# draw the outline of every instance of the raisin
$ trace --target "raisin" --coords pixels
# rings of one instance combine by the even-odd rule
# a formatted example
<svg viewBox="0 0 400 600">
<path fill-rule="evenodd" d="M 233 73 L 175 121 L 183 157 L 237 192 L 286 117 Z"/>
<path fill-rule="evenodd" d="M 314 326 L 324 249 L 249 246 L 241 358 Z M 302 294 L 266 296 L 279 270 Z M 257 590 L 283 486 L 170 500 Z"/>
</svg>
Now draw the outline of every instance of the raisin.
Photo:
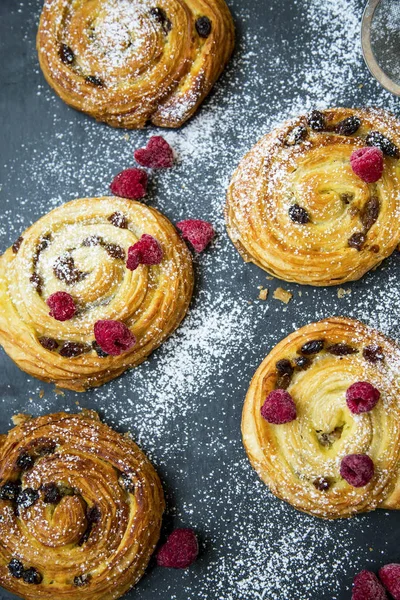
<svg viewBox="0 0 400 600">
<path fill-rule="evenodd" d="M 380 208 L 380 204 L 379 200 L 376 196 L 372 196 L 365 204 L 361 211 L 360 216 L 361 223 L 364 227 L 365 231 L 368 231 L 377 220 L 379 213 Z"/>
<path fill-rule="evenodd" d="M 395 158 L 400 158 L 400 152 L 397 146 L 381 133 L 377 131 L 371 131 L 367 136 L 365 141 L 368 146 L 373 146 L 377 147 L 385 154 L 390 157 Z"/>
<path fill-rule="evenodd" d="M 101 512 L 98 506 L 97 505 L 93 505 L 92 507 L 87 510 L 86 515 L 88 522 L 93 523 L 97 523 L 100 521 L 101 517 Z"/>
<path fill-rule="evenodd" d="M 95 505 L 91 506 L 93 507 L 87 509 L 86 516 L 88 523 L 86 530 L 80 539 L 77 545 L 81 546 L 88 541 L 93 528 L 93 524 L 99 522 L 101 518 L 101 513 L 99 508 Z"/>
<path fill-rule="evenodd" d="M 21 491 L 21 484 L 18 482 L 10 481 L 5 482 L 0 488 L 0 500 L 15 501 Z"/>
<path fill-rule="evenodd" d="M 34 459 L 31 455 L 26 452 L 22 452 L 19 456 L 16 462 L 17 467 L 21 470 L 24 471 L 30 470 L 34 465 Z"/>
<path fill-rule="evenodd" d="M 364 233 L 360 232 L 355 232 L 348 240 L 348 246 L 354 248 L 359 251 L 361 251 L 363 247 L 366 240 L 366 237 Z"/>
<path fill-rule="evenodd" d="M 117 211 L 108 217 L 108 221 L 112 223 L 115 227 L 120 227 L 118 228 L 126 229 L 128 225 L 128 219 L 122 213 Z"/>
<path fill-rule="evenodd" d="M 374 253 L 379 253 L 380 251 L 380 246 L 378 245 L 374 245 L 370 247 L 370 251 L 372 251 Z"/>
<path fill-rule="evenodd" d="M 49 441 L 37 447 L 36 452 L 37 456 L 43 456 L 50 455 L 54 453 L 57 447 L 57 443 L 55 442 Z"/>
<path fill-rule="evenodd" d="M 119 482 L 122 488 L 129 493 L 134 493 L 135 491 L 135 484 L 131 477 L 127 474 L 123 473 L 119 479 Z"/>
<path fill-rule="evenodd" d="M 30 278 L 30 282 L 38 294 L 41 295 L 43 286 L 43 280 L 35 271 Z"/>
<path fill-rule="evenodd" d="M 336 356 L 343 356 L 358 353 L 357 349 L 351 346 L 344 343 L 339 343 L 328 346 L 326 349 L 327 351 L 328 352 Z"/>
<path fill-rule="evenodd" d="M 302 370 L 306 370 L 311 364 L 312 363 L 311 359 L 304 356 L 301 356 L 295 359 L 295 361 L 296 367 Z"/>
<path fill-rule="evenodd" d="M 278 361 L 277 360 L 276 366 L 275 364 L 276 369 L 280 375 L 289 374 L 287 375 L 292 376 L 294 369 L 289 359 L 282 359 Z"/>
<path fill-rule="evenodd" d="M 23 237 L 21 235 L 14 243 L 12 246 L 12 250 L 14 254 L 17 254 L 23 241 Z"/>
<path fill-rule="evenodd" d="M 166 14 L 164 10 L 158 7 L 154 7 L 150 9 L 150 15 L 158 21 L 159 23 L 163 23 L 166 19 Z"/>
<path fill-rule="evenodd" d="M 89 350 L 86 345 L 81 343 L 75 342 L 64 342 L 64 343 L 59 352 L 62 357 L 71 358 L 79 356 L 83 354 Z"/>
<path fill-rule="evenodd" d="M 326 129 L 326 120 L 324 115 L 321 111 L 315 110 L 313 110 L 308 116 L 307 120 L 308 124 L 314 131 L 318 131 L 318 132 L 322 131 Z"/>
<path fill-rule="evenodd" d="M 59 345 L 57 341 L 53 338 L 43 336 L 45 337 L 42 337 L 38 338 L 39 343 L 46 349 L 50 351 L 53 351 L 57 349 Z"/>
<path fill-rule="evenodd" d="M 109 356 L 106 352 L 105 353 L 96 341 L 93 341 L 92 343 L 92 347 L 96 352 L 99 357 L 104 358 Z"/>
<path fill-rule="evenodd" d="M 371 344 L 363 349 L 363 356 L 365 360 L 374 364 L 380 361 L 384 361 L 384 355 L 383 350 L 381 346 L 375 344 Z"/>
<path fill-rule="evenodd" d="M 308 213 L 304 208 L 297 204 L 295 204 L 290 207 L 288 212 L 290 217 L 293 222 L 301 224 L 307 224 L 310 220 L 309 214 Z"/>
<path fill-rule="evenodd" d="M 94 75 L 90 75 L 85 78 L 85 80 L 86 82 L 96 87 L 104 87 L 104 81 L 100 78 Z"/>
<path fill-rule="evenodd" d="M 12 576 L 17 579 L 21 579 L 23 576 L 24 570 L 23 563 L 17 559 L 15 558 L 13 559 L 12 559 L 8 565 L 8 569 Z"/>
<path fill-rule="evenodd" d="M 316 354 L 320 352 L 324 347 L 324 341 L 323 339 L 319 339 L 317 340 L 312 340 L 303 344 L 300 351 L 302 354 L 309 355 Z"/>
<path fill-rule="evenodd" d="M 168 18 L 164 10 L 158 7 L 154 7 L 150 9 L 150 13 L 153 18 L 159 23 L 162 25 L 163 29 L 166 34 L 170 31 L 172 27 L 172 23 L 171 22 Z"/>
<path fill-rule="evenodd" d="M 95 246 L 102 245 L 104 241 L 102 237 L 97 235 L 94 235 L 90 236 L 84 240 L 83 239 L 82 245 L 86 247 L 90 247 Z"/>
<path fill-rule="evenodd" d="M 66 44 L 64 43 L 60 45 L 59 51 L 59 55 L 62 62 L 68 65 L 69 65 L 73 64 L 75 59 L 75 55 L 71 48 Z"/>
<path fill-rule="evenodd" d="M 286 373 L 279 376 L 278 377 L 275 384 L 275 389 L 280 389 L 285 390 L 289 387 L 291 379 L 291 376 Z"/>
<path fill-rule="evenodd" d="M 319 477 L 313 481 L 313 484 L 317 490 L 322 491 L 326 491 L 329 489 L 330 485 L 329 481 L 325 478 L 321 477 Z"/>
<path fill-rule="evenodd" d="M 195 23 L 195 27 L 198 34 L 201 38 L 206 38 L 210 35 L 212 27 L 212 25 L 210 19 L 206 16 L 202 16 L 197 19 Z"/>
<path fill-rule="evenodd" d="M 50 233 L 47 233 L 41 237 L 37 246 L 36 249 L 37 252 L 40 253 L 44 250 L 49 247 L 52 237 Z"/>
<path fill-rule="evenodd" d="M 55 275 L 59 280 L 64 281 L 67 285 L 71 285 L 79 282 L 83 280 L 88 274 L 78 270 L 75 266 L 75 262 L 73 257 L 69 254 L 65 254 L 57 258 L 53 266 L 53 271 Z"/>
<path fill-rule="evenodd" d="M 36 501 L 39 499 L 39 492 L 31 488 L 26 488 L 21 492 L 16 499 L 17 506 L 23 509 L 28 508 L 37 502 Z"/>
<path fill-rule="evenodd" d="M 342 193 L 341 195 L 340 193 L 340 198 L 343 203 L 347 205 L 354 199 L 354 194 L 350 193 Z"/>
<path fill-rule="evenodd" d="M 55 483 L 50 483 L 42 486 L 43 496 L 43 502 L 47 504 L 53 504 L 55 505 L 59 503 L 62 497 L 62 495 L 58 487 Z"/>
<path fill-rule="evenodd" d="M 339 122 L 336 126 L 336 132 L 341 135 L 349 136 L 354 134 L 358 130 L 361 125 L 361 120 L 355 116 L 351 116 Z"/>
<path fill-rule="evenodd" d="M 116 244 L 110 243 L 108 243 L 104 246 L 106 251 L 111 257 L 116 259 L 125 260 L 126 256 L 125 250 L 120 246 Z"/>
<path fill-rule="evenodd" d="M 91 575 L 84 574 L 74 577 L 74 584 L 76 587 L 80 587 L 84 586 L 88 584 L 90 580 L 90 576 Z"/>
<path fill-rule="evenodd" d="M 30 567 L 23 572 L 23 576 L 22 576 L 25 583 L 37 585 L 41 583 L 43 579 L 41 575 L 34 567 Z"/>
<path fill-rule="evenodd" d="M 301 125 L 298 126 L 292 129 L 292 131 L 288 134 L 285 142 L 287 146 L 292 146 L 296 145 L 300 143 L 307 137 L 307 132 L 308 134 L 307 128 Z"/>
</svg>

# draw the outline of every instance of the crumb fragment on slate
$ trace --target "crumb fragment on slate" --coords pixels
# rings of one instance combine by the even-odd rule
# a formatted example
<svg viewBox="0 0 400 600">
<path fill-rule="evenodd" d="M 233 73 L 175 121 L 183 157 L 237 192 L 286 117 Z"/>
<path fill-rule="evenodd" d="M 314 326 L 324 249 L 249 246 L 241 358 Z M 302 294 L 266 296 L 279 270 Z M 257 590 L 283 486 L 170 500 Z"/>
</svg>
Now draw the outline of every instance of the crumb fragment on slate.
<svg viewBox="0 0 400 600">
<path fill-rule="evenodd" d="M 290 292 L 280 287 L 279 287 L 274 291 L 273 295 L 274 299 L 280 300 L 281 301 L 286 304 L 288 304 L 294 295 Z"/>
<path fill-rule="evenodd" d="M 258 298 L 261 300 L 266 300 L 268 296 L 269 290 L 266 288 L 261 288 L 259 294 Z"/>
<path fill-rule="evenodd" d="M 346 295 L 351 294 L 351 289 L 338 288 L 337 294 L 338 298 L 342 298 Z"/>
</svg>

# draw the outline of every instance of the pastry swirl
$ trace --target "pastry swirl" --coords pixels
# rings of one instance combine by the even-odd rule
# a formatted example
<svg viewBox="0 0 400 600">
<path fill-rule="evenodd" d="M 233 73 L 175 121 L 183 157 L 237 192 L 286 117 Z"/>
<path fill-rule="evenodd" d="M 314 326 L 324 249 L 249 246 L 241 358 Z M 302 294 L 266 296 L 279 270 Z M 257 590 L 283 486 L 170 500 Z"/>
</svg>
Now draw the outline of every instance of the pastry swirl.
<svg viewBox="0 0 400 600">
<path fill-rule="evenodd" d="M 331 318 L 324 321 L 308 325 L 294 332 L 278 344 L 261 363 L 252 380 L 243 409 L 242 426 L 243 441 L 250 461 L 260 477 L 277 497 L 288 502 L 298 509 L 318 517 L 333 518 L 346 517 L 377 508 L 400 509 L 400 484 L 399 477 L 400 455 L 400 350 L 395 343 L 380 333 L 356 321 L 345 318 Z M 273 389 L 284 389 L 293 399 L 298 414 L 292 421 L 274 425 L 261 416 L 261 408 Z M 343 478 L 341 468 L 344 456 L 365 455 L 374 462 L 374 475 L 368 484 L 355 488 Z M 379 390 L 381 398 L 369 412 L 353 414 L 346 403 L 346 390 L 353 384 L 360 381 L 367 382 Z"/>
<path fill-rule="evenodd" d="M 67 104 L 112 126 L 132 129 L 144 127 L 148 121 L 161 127 L 178 127 L 193 115 L 220 75 L 229 59 L 234 45 L 234 26 L 228 7 L 222 0 L 62 0 L 45 0 L 37 38 L 39 61 L 47 82 Z"/>
<path fill-rule="evenodd" d="M 55 383 L 61 387 L 79 391 L 98 386 L 140 363 L 172 333 L 186 314 L 193 290 L 193 271 L 190 253 L 171 223 L 156 210 L 138 202 L 115 197 L 77 199 L 65 204 L 45 215 L 23 233 L 20 239 L 0 257 L 0 344 L 21 369 L 42 380 Z M 122 322 L 137 340 L 131 348 L 117 356 L 104 354 L 95 342 L 94 325 L 103 319 Z M 163 255 L 161 263 L 153 265 L 141 264 L 134 270 L 129 270 L 126 263 L 128 251 L 144 234 L 157 240 Z M 76 314 L 68 320 L 60 321 L 51 316 L 46 301 L 56 292 L 68 293 L 76 303 Z"/>
<path fill-rule="evenodd" d="M 160 480 L 148 459 L 129 437 L 119 434 L 100 422 L 96 413 L 88 411 L 77 415 L 59 413 L 33 419 L 19 415 L 19 425 L 0 438 L 0 582 L 3 587 L 27 600 L 110 600 L 118 598 L 137 582 L 143 573 L 159 537 L 164 501 Z"/>
<path fill-rule="evenodd" d="M 288 281 L 319 286 L 334 285 L 358 279 L 392 253 L 400 241 L 400 230 L 398 226 L 400 193 L 400 123 L 391 115 L 379 109 L 354 109 L 337 108 L 291 119 L 261 139 L 243 159 L 233 177 L 227 194 L 226 217 L 228 234 L 246 262 L 253 262 L 273 275 Z M 377 183 L 368 184 L 354 173 L 350 164 L 350 157 L 356 149 L 374 145 L 384 151 L 384 173 Z"/>
</svg>

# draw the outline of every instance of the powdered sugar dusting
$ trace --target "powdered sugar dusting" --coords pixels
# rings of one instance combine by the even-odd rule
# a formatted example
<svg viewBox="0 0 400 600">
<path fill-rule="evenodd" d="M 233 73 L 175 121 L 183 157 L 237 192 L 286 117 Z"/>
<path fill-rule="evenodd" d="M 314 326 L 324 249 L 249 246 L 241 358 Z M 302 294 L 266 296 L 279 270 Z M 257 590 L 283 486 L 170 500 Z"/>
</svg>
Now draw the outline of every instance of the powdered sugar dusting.
<svg viewBox="0 0 400 600">
<path fill-rule="evenodd" d="M 50 209 L 71 198 L 106 194 L 113 176 L 133 163 L 133 149 L 144 146 L 150 135 L 163 134 L 178 154 L 178 165 L 171 170 L 152 174 L 148 203 L 160 209 L 175 222 L 185 218 L 199 218 L 211 221 L 219 233 L 213 246 L 195 260 L 198 283 L 190 313 L 176 334 L 142 366 L 96 391 L 82 395 L 66 392 L 62 395 L 21 373 L 2 353 L 2 431 L 7 430 L 12 413 L 24 410 L 39 414 L 62 408 L 96 407 L 109 424 L 124 431 L 129 429 L 157 466 L 168 492 L 169 523 L 196 527 L 203 548 L 199 561 L 184 573 L 153 569 L 127 597 L 142 600 L 288 600 L 343 600 L 349 597 L 350 582 L 356 570 L 399 558 L 388 550 L 398 516 L 381 511 L 351 520 L 328 523 L 303 515 L 273 497 L 253 472 L 244 453 L 240 437 L 241 406 L 252 374 L 270 348 L 294 329 L 319 318 L 339 314 L 357 317 L 399 339 L 400 293 L 398 287 L 398 253 L 358 282 L 343 286 L 352 292 L 338 298 L 337 288 L 314 289 L 267 279 L 265 273 L 242 261 L 226 236 L 222 210 L 227 184 L 241 157 L 259 138 L 284 119 L 331 105 L 376 105 L 395 111 L 398 102 L 372 80 L 362 60 L 358 36 L 363 0 L 302 0 L 291 2 L 254 0 L 248 10 L 240 0 L 229 1 L 238 27 L 238 45 L 235 55 L 214 91 L 195 116 L 182 130 L 121 132 L 102 126 L 64 106 L 46 85 L 35 61 L 34 36 L 41 1 L 24 0 L 7 21 L 15 33 L 24 32 L 24 50 L 28 56 L 26 78 L 35 69 L 34 88 L 26 87 L 26 114 L 14 121 L 7 149 L 1 158 L 1 203 L 0 244 L 3 251 L 28 225 Z M 279 285 L 293 293 L 293 300 L 286 306 L 274 299 L 272 293 Z M 271 290 L 267 301 L 257 300 L 260 285 Z M 16 73 L 7 74 L 9 84 Z M 37 114 L 45 115 L 37 124 Z"/>
</svg>

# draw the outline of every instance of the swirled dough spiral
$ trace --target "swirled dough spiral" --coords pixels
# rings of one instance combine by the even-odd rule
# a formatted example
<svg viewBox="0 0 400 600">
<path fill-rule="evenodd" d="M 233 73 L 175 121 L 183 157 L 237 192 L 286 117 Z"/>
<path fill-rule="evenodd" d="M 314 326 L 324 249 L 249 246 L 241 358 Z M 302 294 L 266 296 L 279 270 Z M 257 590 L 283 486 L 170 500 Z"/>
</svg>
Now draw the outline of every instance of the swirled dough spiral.
<svg viewBox="0 0 400 600">
<path fill-rule="evenodd" d="M 116 600 L 138 581 L 145 569 L 159 537 L 164 501 L 160 480 L 148 459 L 130 438 L 119 434 L 100 422 L 95 412 L 87 411 L 77 415 L 58 413 L 33 419 L 19 415 L 20 424 L 6 435 L 0 436 L 0 495 L 5 496 L 5 486 L 14 485 L 20 495 L 13 499 L 0 499 L 0 585 L 27 600 Z M 34 570 L 40 583 L 26 582 L 24 577 L 17 577 L 18 570 L 8 568 L 12 561 L 18 561 L 21 571 Z M 25 490 L 31 490 L 32 499 L 30 506 L 23 505 L 19 499 Z"/>
<path fill-rule="evenodd" d="M 261 139 L 242 160 L 232 179 L 227 196 L 226 215 L 228 234 L 246 262 L 253 262 L 273 275 L 285 280 L 317 286 L 338 284 L 358 279 L 392 253 L 400 241 L 399 215 L 400 205 L 400 162 L 398 158 L 400 143 L 400 123 L 391 115 L 379 109 L 358 109 L 336 108 L 319 113 L 321 121 L 314 125 L 318 130 L 313 129 L 307 116 L 291 119 Z M 384 135 L 392 146 L 391 156 L 384 155 L 384 170 L 381 179 L 373 184 L 366 183 L 351 170 L 350 157 L 353 151 L 366 146 L 371 133 Z M 359 119 L 360 125 L 352 134 L 348 119 Z"/>
<path fill-rule="evenodd" d="M 128 368 L 139 364 L 173 332 L 186 314 L 193 289 L 193 271 L 190 253 L 171 223 L 156 210 L 138 202 L 115 197 L 76 199 L 55 209 L 40 219 L 22 234 L 21 238 L 0 257 L 0 342 L 11 358 L 26 372 L 45 381 L 55 382 L 58 386 L 79 391 L 102 384 L 116 377 Z M 136 344 L 129 350 L 117 356 L 98 356 L 94 342 L 94 324 L 100 320 L 114 320 L 124 322 L 137 339 Z M 163 253 L 162 263 L 153 266 L 141 265 L 134 271 L 128 270 L 125 263 L 127 251 L 144 234 L 150 235 L 160 243 Z M 51 317 L 45 300 L 56 291 L 68 292 L 77 304 L 77 312 L 72 319 L 61 322 Z M 48 339 L 57 347 L 49 349 Z"/>
<path fill-rule="evenodd" d="M 243 411 L 242 426 L 243 441 L 253 467 L 275 495 L 303 511 L 324 518 L 347 517 L 359 512 L 370 511 L 378 507 L 393 509 L 400 509 L 400 485 L 399 476 L 400 454 L 400 350 L 396 344 L 378 332 L 357 321 L 345 318 L 331 318 L 324 321 L 308 325 L 294 332 L 276 346 L 257 369 L 248 391 Z M 297 407 L 297 419 L 280 425 L 271 424 L 262 418 L 260 410 L 268 394 L 276 387 L 286 387 Z M 370 483 L 360 488 L 353 487 L 340 476 L 340 463 L 345 455 L 366 454 L 374 461 L 375 475 Z M 348 387 L 357 381 L 368 381 L 380 391 L 381 397 L 372 411 L 361 414 L 352 414 L 346 403 L 345 395 Z M 301 350 L 304 343 L 323 339 L 324 345 L 321 351 L 307 357 L 311 362 L 306 369 L 296 366 L 296 360 L 305 358 Z M 294 368 L 292 378 L 278 377 L 277 362 L 283 359 L 289 360 Z M 318 487 L 319 481 L 324 481 L 328 488 L 321 491 Z"/>
<path fill-rule="evenodd" d="M 223 0 L 45 0 L 40 22 L 37 40 L 40 65 L 47 81 L 67 104 L 115 127 L 143 128 L 149 120 L 155 125 L 166 127 L 177 127 L 183 124 L 196 110 L 222 72 L 232 52 L 234 43 L 234 26 L 228 7 Z"/>
</svg>

